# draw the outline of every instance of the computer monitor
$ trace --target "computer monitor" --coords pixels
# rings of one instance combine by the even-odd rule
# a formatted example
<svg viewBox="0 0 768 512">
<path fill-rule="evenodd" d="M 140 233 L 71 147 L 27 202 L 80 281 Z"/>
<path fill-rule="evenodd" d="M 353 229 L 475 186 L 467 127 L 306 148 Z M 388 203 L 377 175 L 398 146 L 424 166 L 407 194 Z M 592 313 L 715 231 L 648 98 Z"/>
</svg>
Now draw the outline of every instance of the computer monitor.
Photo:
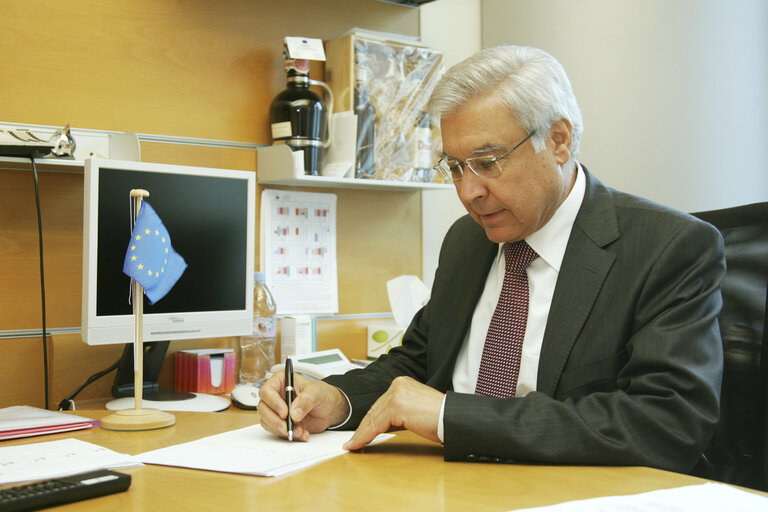
<svg viewBox="0 0 768 512">
<path fill-rule="evenodd" d="M 82 340 L 89 345 L 133 343 L 134 316 L 129 300 L 130 278 L 121 271 L 131 235 L 130 189 L 146 189 L 150 195 L 146 198 L 168 229 L 173 247 L 187 262 L 188 268 L 167 295 L 152 305 L 144 297 L 143 338 L 144 342 L 158 342 L 159 353 L 145 359 L 145 393 L 157 388 L 155 378 L 169 341 L 243 335 L 251 332 L 253 313 L 253 279 L 255 240 L 255 176 L 254 172 L 88 158 L 85 163 L 84 192 L 82 319 Z M 127 357 L 122 371 L 130 373 L 112 388 L 115 396 L 133 396 L 132 357 Z M 127 345 L 125 355 L 132 355 L 132 345 Z M 145 350 L 152 352 L 152 345 L 147 343 Z"/>
</svg>

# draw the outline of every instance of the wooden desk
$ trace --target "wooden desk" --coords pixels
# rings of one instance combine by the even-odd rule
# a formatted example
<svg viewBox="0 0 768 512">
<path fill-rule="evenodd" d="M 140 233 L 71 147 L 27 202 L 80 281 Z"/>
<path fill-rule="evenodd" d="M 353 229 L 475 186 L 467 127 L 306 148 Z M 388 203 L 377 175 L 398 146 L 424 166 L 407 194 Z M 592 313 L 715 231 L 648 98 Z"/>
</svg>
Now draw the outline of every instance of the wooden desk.
<svg viewBox="0 0 768 512">
<path fill-rule="evenodd" d="M 550 466 L 444 462 L 442 447 L 408 432 L 399 432 L 394 439 L 357 453 L 349 453 L 292 474 L 274 478 L 247 476 L 151 465 L 120 470 L 133 475 L 132 485 L 126 492 L 63 506 L 61 510 L 151 511 L 155 510 L 298 511 L 423 510 L 460 511 L 473 510 L 504 511 L 605 495 L 628 494 L 705 482 L 695 477 L 641 467 L 596 467 Z M 141 432 L 117 432 L 104 430 L 98 427 L 82 431 L 0 442 L 0 447 L 72 437 L 132 455 L 257 423 L 257 414 L 248 412 L 228 410 L 220 413 L 176 412 L 176 425 L 166 429 Z M 110 411 L 80 410 L 77 414 L 94 418 L 105 416 Z"/>
</svg>

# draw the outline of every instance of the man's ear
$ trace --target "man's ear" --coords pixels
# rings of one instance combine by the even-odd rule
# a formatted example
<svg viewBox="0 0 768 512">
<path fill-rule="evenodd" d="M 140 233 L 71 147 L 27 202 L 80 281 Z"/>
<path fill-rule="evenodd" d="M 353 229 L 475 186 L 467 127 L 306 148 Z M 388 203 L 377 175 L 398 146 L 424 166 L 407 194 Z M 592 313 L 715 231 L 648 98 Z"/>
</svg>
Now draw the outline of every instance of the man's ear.
<svg viewBox="0 0 768 512">
<path fill-rule="evenodd" d="M 550 133 L 550 137 L 554 145 L 554 149 L 553 153 L 555 157 L 556 161 L 559 165 L 565 164 L 570 158 L 570 152 L 572 144 L 572 124 L 570 120 L 566 119 L 562 119 L 552 123 Z"/>
</svg>

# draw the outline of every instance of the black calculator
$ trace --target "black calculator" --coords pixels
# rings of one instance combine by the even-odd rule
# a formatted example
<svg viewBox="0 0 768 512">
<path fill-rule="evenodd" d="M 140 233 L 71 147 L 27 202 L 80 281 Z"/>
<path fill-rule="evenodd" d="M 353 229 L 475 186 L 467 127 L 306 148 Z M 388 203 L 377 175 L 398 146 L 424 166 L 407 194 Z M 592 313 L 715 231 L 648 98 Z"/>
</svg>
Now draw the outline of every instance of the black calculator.
<svg viewBox="0 0 768 512">
<path fill-rule="evenodd" d="M 83 500 L 127 490 L 131 482 L 131 476 L 110 470 L 98 470 L 64 477 L 54 478 L 4 489 L 0 489 L 0 511 L 9 512 L 35 510 L 42 508 Z"/>
</svg>

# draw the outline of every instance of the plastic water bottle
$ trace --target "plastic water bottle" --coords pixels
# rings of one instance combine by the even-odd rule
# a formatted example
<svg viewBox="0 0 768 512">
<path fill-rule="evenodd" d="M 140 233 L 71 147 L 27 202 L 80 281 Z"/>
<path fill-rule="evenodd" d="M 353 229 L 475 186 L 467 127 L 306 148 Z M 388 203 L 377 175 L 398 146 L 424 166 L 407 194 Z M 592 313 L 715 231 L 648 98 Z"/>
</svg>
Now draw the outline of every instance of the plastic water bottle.
<svg viewBox="0 0 768 512">
<path fill-rule="evenodd" d="M 429 114 L 425 111 L 420 114 L 416 127 L 414 129 L 414 141 L 413 154 L 415 174 L 414 181 L 432 182 L 431 175 L 433 163 L 431 125 Z"/>
<path fill-rule="evenodd" d="M 246 408 L 257 405 L 249 402 L 247 397 L 243 398 L 244 387 L 250 388 L 250 393 L 262 385 L 268 372 L 275 363 L 275 356 L 276 334 L 277 327 L 275 314 L 276 308 L 273 297 L 265 283 L 265 274 L 261 272 L 254 272 L 254 307 L 253 330 L 250 335 L 239 337 L 239 363 L 238 383 L 232 394 L 234 404 Z"/>
</svg>

